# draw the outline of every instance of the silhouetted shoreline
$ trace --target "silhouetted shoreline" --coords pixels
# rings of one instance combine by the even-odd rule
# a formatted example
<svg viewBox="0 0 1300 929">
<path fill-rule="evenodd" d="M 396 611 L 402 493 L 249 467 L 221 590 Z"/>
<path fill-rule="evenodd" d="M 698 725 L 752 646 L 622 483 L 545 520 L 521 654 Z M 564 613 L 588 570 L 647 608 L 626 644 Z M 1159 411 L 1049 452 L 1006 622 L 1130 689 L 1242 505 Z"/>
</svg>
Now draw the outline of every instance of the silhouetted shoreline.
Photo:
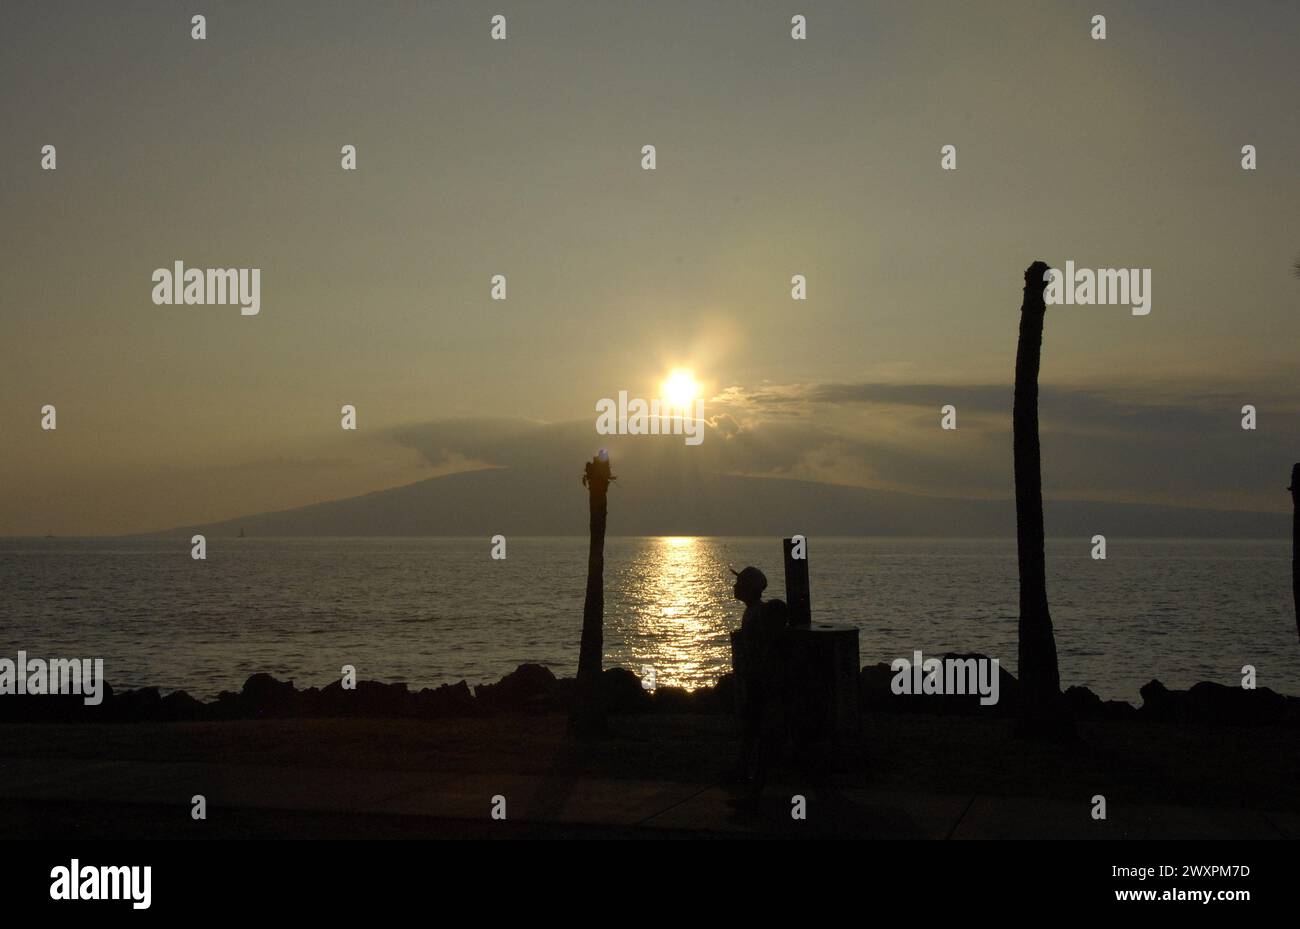
<svg viewBox="0 0 1300 929">
<path fill-rule="evenodd" d="M 265 673 L 250 675 L 239 692 L 223 691 L 214 700 L 203 702 L 180 690 L 164 695 L 155 687 L 116 691 L 106 682 L 101 706 L 85 706 L 80 695 L 24 695 L 0 699 L 0 723 L 44 722 L 115 723 L 303 718 L 439 719 L 565 713 L 571 709 L 576 687 L 574 678 L 557 678 L 546 666 L 525 663 L 496 682 L 471 687 L 466 681 L 413 691 L 405 684 L 363 680 L 347 690 L 337 681 L 326 686 L 301 689 Z M 1070 716 L 1078 721 L 1099 720 L 1300 727 L 1300 697 L 1283 695 L 1263 686 L 1253 690 L 1202 681 L 1185 690 L 1170 690 L 1155 678 L 1141 688 L 1142 706 L 1118 700 L 1103 701 L 1085 686 L 1065 689 L 1063 699 Z M 861 668 L 859 686 L 860 707 L 866 713 L 1013 718 L 1018 714 L 1019 682 L 1011 673 L 1000 667 L 999 703 L 981 707 L 978 695 L 896 695 L 890 690 L 894 672 L 883 662 Z M 618 667 L 605 669 L 600 676 L 601 698 L 609 714 L 732 714 L 734 706 L 733 676 L 726 674 L 714 686 L 691 689 L 661 686 L 650 692 L 634 672 Z M 950 654 L 943 657 L 984 658 L 980 654 Z"/>
</svg>

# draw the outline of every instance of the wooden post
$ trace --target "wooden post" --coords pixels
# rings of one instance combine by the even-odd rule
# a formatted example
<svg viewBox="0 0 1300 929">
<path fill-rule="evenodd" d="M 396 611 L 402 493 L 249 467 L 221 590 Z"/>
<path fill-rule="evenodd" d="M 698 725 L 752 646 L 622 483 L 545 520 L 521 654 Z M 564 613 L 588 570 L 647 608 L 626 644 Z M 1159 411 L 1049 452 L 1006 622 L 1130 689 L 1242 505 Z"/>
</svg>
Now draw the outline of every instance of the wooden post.
<svg viewBox="0 0 1300 929">
<path fill-rule="evenodd" d="M 600 681 L 603 668 L 603 553 L 607 519 L 607 492 L 609 484 L 614 478 L 607 454 L 603 451 L 585 465 L 583 481 L 589 492 L 590 534 L 588 569 L 576 686 L 576 700 L 572 720 L 576 733 L 585 736 L 596 736 L 605 733 L 605 713 L 600 691 Z"/>
<path fill-rule="evenodd" d="M 803 558 L 792 558 L 793 538 L 783 538 L 786 601 L 790 612 L 790 626 L 807 627 L 811 625 L 810 589 L 807 555 L 807 537 L 803 541 Z"/>
<path fill-rule="evenodd" d="M 1292 560 L 1292 577 L 1293 603 L 1296 614 L 1297 632 L 1300 636 L 1300 562 L 1300 505 L 1300 462 L 1293 465 L 1291 484 L 1288 489 L 1291 493 L 1293 501 Z"/>
<path fill-rule="evenodd" d="M 1016 359 L 1013 416 L 1013 450 L 1020 594 L 1018 666 L 1021 688 L 1021 731 L 1026 734 L 1045 734 L 1060 714 L 1060 692 L 1058 661 L 1046 590 L 1044 524 L 1041 483 L 1041 459 L 1038 420 L 1038 384 L 1045 313 L 1045 263 L 1036 260 L 1026 271 Z"/>
</svg>

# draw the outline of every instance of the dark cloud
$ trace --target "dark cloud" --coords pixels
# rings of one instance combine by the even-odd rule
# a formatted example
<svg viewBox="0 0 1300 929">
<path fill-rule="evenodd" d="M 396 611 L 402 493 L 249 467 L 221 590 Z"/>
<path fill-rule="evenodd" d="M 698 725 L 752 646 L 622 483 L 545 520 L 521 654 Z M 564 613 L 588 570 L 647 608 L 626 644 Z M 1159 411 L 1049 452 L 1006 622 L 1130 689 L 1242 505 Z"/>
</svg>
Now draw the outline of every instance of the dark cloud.
<svg viewBox="0 0 1300 929">
<path fill-rule="evenodd" d="M 456 420 L 409 426 L 394 433 L 396 440 L 441 466 L 454 457 L 487 465 L 525 469 L 577 469 L 597 447 L 607 447 L 621 469 L 779 477 L 898 490 L 937 496 L 1005 497 L 1011 495 L 1011 395 L 1005 386 L 861 383 L 730 388 L 715 401 L 702 444 L 690 448 L 675 437 L 597 436 L 593 420 L 544 424 L 520 419 Z M 1045 489 L 1057 497 L 1171 503 L 1175 505 L 1277 510 L 1287 503 L 1277 491 L 1297 452 L 1300 416 L 1288 402 L 1258 403 L 1260 428 L 1252 432 L 1241 429 L 1242 398 L 1206 392 L 1187 405 L 1054 387 L 1043 390 L 1040 399 Z M 940 407 L 950 402 L 958 409 L 958 430 L 948 433 L 939 428 Z"/>
</svg>

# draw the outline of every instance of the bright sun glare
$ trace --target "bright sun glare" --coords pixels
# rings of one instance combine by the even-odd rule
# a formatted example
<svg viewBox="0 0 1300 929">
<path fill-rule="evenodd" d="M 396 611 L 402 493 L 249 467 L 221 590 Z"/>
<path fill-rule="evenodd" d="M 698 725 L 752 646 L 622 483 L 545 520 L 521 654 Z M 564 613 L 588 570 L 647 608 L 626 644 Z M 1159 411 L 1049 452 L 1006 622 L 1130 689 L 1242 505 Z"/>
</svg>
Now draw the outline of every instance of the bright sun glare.
<svg viewBox="0 0 1300 929">
<path fill-rule="evenodd" d="M 691 371 L 683 368 L 676 368 L 671 371 L 661 385 L 661 396 L 671 407 L 684 409 L 689 408 L 694 401 L 699 398 L 700 388 Z"/>
</svg>

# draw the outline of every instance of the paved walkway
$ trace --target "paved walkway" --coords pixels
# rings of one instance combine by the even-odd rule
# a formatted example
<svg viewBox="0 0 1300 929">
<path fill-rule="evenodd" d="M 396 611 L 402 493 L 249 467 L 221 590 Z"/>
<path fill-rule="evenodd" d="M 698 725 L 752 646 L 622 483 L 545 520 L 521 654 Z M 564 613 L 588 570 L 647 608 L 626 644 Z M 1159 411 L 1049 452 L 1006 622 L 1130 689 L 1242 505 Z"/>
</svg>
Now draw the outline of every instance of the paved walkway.
<svg viewBox="0 0 1300 929">
<path fill-rule="evenodd" d="M 209 820 L 221 816 L 221 809 L 309 811 L 490 822 L 494 796 L 503 796 L 510 822 L 614 827 L 672 834 L 957 839 L 1229 838 L 1268 839 L 1300 838 L 1300 813 L 1219 808 L 1110 804 L 1107 821 L 1092 820 L 1090 797 L 1071 802 L 1053 799 L 975 795 L 937 795 L 869 789 L 799 789 L 790 785 L 771 785 L 761 813 L 740 813 L 731 808 L 727 789 L 709 784 L 510 775 L 428 773 L 361 769 L 349 770 L 214 764 L 118 762 L 0 758 L 0 799 L 170 807 L 188 818 L 193 795 L 205 796 Z M 791 797 L 798 792 L 805 796 L 807 818 L 793 819 Z"/>
</svg>

